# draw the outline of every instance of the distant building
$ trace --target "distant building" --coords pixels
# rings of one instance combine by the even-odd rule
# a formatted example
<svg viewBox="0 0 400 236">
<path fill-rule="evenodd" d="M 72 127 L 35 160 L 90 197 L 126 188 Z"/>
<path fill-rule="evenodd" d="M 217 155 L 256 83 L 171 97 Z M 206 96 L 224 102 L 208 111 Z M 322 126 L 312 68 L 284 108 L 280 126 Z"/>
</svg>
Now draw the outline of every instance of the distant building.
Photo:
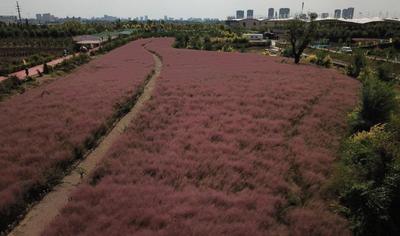
<svg viewBox="0 0 400 236">
<path fill-rule="evenodd" d="M 343 9 L 342 12 L 342 18 L 347 19 L 348 19 L 348 10 L 347 9 Z"/>
<path fill-rule="evenodd" d="M 353 19 L 354 17 L 354 10 L 356 10 L 352 7 L 345 9 L 343 9 L 342 14 L 342 18 L 347 19 Z"/>
<path fill-rule="evenodd" d="M 88 35 L 80 35 L 82 36 L 77 36 L 73 37 L 73 41 L 74 41 L 76 45 L 80 46 L 84 46 L 87 48 L 93 48 L 98 47 L 102 44 L 103 40 L 104 39 L 98 36 Z"/>
<path fill-rule="evenodd" d="M 306 20 L 304 21 L 308 20 L 308 15 L 304 13 L 302 13 L 298 15 L 298 18 L 302 20 Z"/>
<path fill-rule="evenodd" d="M 329 13 L 322 13 L 321 16 L 322 19 L 325 19 L 329 17 Z"/>
<path fill-rule="evenodd" d="M 354 17 L 354 10 L 356 10 L 352 7 L 351 7 L 347 9 L 347 16 L 348 18 L 346 19 L 353 19 Z"/>
<path fill-rule="evenodd" d="M 290 14 L 290 8 L 280 8 L 279 11 L 279 18 L 281 19 L 285 19 L 289 18 Z"/>
<path fill-rule="evenodd" d="M 342 12 L 340 9 L 336 9 L 334 12 L 334 18 L 337 19 L 341 18 Z"/>
<path fill-rule="evenodd" d="M 264 39 L 264 38 L 263 34 L 243 34 L 243 38 L 244 37 L 251 41 L 260 41 Z"/>
<path fill-rule="evenodd" d="M 10 24 L 17 23 L 17 16 L 0 16 L 0 22 L 7 23 L 5 24 Z"/>
<path fill-rule="evenodd" d="M 49 13 L 46 13 L 42 14 L 36 14 L 36 19 L 39 24 L 45 24 L 55 22 L 57 21 L 57 18 L 53 15 Z"/>
<path fill-rule="evenodd" d="M 274 8 L 269 8 L 268 11 L 268 19 L 273 19 L 274 17 Z"/>
<path fill-rule="evenodd" d="M 253 19 L 254 17 L 254 10 L 247 10 L 247 19 Z"/>
<path fill-rule="evenodd" d="M 38 23 L 41 23 L 42 21 L 42 15 L 40 14 L 36 14 L 36 19 Z"/>
<path fill-rule="evenodd" d="M 236 19 L 244 19 L 245 14 L 243 10 L 240 10 L 236 11 Z"/>
</svg>

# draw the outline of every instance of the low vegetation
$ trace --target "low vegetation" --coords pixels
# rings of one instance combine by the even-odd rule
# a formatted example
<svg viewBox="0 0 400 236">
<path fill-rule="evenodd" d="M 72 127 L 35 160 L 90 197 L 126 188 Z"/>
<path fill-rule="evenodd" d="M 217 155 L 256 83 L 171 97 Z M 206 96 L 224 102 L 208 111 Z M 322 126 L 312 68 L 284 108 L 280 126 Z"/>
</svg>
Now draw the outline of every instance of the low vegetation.
<svg viewBox="0 0 400 236">
<path fill-rule="evenodd" d="M 141 47 L 142 42 L 138 41 L 122 47 L 93 61 L 61 79 L 56 80 L 51 83 L 29 90 L 18 96 L 12 97 L 0 103 L 0 171 L 3 175 L 0 179 L 0 231 L 4 230 L 24 212 L 28 204 L 38 199 L 57 183 L 73 162 L 83 156 L 87 150 L 92 148 L 98 140 L 121 114 L 121 105 L 136 92 L 152 69 L 154 64 L 152 56 Z M 74 57 L 72 64 L 83 62 L 87 57 Z M 69 70 L 70 65 L 61 68 Z"/>
<path fill-rule="evenodd" d="M 350 136 L 344 141 L 341 153 L 342 157 L 337 167 L 331 184 L 331 189 L 339 199 L 342 206 L 341 212 L 350 219 L 355 235 L 398 235 L 400 231 L 400 215 L 398 211 L 400 204 L 400 151 L 399 147 L 400 133 L 400 123 L 398 107 L 399 101 L 392 83 L 388 83 L 386 78 L 380 77 L 382 73 L 376 73 L 367 67 L 360 73 L 359 79 L 363 82 L 360 105 L 350 114 L 349 124 L 351 131 Z"/>
<path fill-rule="evenodd" d="M 330 70 L 320 70 L 314 67 L 299 67 L 280 63 L 277 59 L 251 54 L 233 54 L 188 50 L 178 50 L 170 47 L 174 40 L 153 38 L 147 47 L 161 55 L 165 65 L 153 96 L 140 113 L 138 118 L 113 146 L 104 161 L 93 174 L 91 184 L 82 185 L 72 196 L 69 203 L 44 234 L 49 235 L 105 235 L 110 234 L 133 235 L 139 234 L 170 235 L 306 235 L 310 234 L 331 235 L 348 234 L 345 220 L 329 210 L 324 201 L 318 197 L 319 189 L 330 174 L 330 170 L 340 138 L 344 134 L 346 113 L 356 104 L 357 81 Z"/>
</svg>

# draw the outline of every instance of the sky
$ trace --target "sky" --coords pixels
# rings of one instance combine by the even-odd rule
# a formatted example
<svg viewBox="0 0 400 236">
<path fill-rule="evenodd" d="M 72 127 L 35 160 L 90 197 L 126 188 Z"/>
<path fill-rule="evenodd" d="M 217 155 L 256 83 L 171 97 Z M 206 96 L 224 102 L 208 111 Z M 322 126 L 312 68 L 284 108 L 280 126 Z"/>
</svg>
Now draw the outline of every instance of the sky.
<svg viewBox="0 0 400 236">
<path fill-rule="evenodd" d="M 400 0 L 293 0 L 140 0 L 35 0 L 19 0 L 23 17 L 35 17 L 35 13 L 50 13 L 59 17 L 71 16 L 92 17 L 104 16 L 105 14 L 124 18 L 148 15 L 152 19 L 162 18 L 166 15 L 170 17 L 181 18 L 195 17 L 208 18 L 216 18 L 225 19 L 227 16 L 234 15 L 237 9 L 254 9 L 256 16 L 263 16 L 267 14 L 267 9 L 270 7 L 276 8 L 287 7 L 291 8 L 292 13 L 301 11 L 301 3 L 305 1 L 305 11 L 312 11 L 320 13 L 327 12 L 332 15 L 335 8 L 340 8 L 355 7 L 355 16 L 360 17 L 360 11 L 363 17 L 381 15 L 385 17 L 387 13 L 392 17 L 400 17 Z M 15 0 L 0 0 L 0 15 L 16 15 L 16 4 Z"/>
</svg>

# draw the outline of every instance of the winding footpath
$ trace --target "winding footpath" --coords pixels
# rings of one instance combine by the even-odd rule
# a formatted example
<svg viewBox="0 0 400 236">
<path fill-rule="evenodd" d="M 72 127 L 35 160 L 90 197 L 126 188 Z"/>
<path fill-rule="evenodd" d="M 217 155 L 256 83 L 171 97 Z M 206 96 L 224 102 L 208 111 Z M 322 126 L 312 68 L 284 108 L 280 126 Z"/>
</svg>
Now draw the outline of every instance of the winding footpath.
<svg viewBox="0 0 400 236">
<path fill-rule="evenodd" d="M 68 202 L 69 196 L 73 191 L 77 189 L 79 185 L 87 180 L 90 175 L 105 156 L 112 145 L 126 129 L 135 119 L 144 105 L 151 97 L 156 84 L 156 80 L 160 75 L 162 68 L 162 62 L 160 58 L 152 52 L 149 51 L 153 56 L 155 63 L 154 73 L 152 75 L 145 85 L 143 93 L 140 97 L 135 105 L 128 114 L 115 124 L 114 128 L 106 135 L 95 149 L 87 155 L 87 157 L 82 161 L 72 170 L 70 174 L 63 178 L 62 182 L 58 185 L 30 210 L 21 222 L 10 232 L 9 236 L 33 236 L 40 235 L 43 231 L 61 211 Z M 82 171 L 86 174 L 82 177 Z"/>
</svg>

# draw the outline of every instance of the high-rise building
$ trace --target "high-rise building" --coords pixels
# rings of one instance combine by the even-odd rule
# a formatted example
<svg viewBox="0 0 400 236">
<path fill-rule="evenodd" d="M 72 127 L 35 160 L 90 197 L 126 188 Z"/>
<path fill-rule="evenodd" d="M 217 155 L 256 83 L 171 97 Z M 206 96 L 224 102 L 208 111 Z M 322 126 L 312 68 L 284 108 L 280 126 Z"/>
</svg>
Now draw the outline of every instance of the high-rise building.
<svg viewBox="0 0 400 236">
<path fill-rule="evenodd" d="M 347 9 L 347 19 L 353 19 L 354 17 L 354 10 L 356 10 L 352 7 L 351 7 Z"/>
<path fill-rule="evenodd" d="M 53 15 L 49 13 L 45 13 L 43 14 L 36 14 L 36 19 L 38 23 L 45 24 L 53 22 L 56 22 L 57 20 L 57 18 Z"/>
<path fill-rule="evenodd" d="M 274 8 L 269 8 L 268 11 L 268 19 L 270 19 L 274 18 Z"/>
<path fill-rule="evenodd" d="M 279 17 L 280 19 L 284 19 L 289 18 L 290 14 L 290 8 L 280 8 L 279 11 Z"/>
<path fill-rule="evenodd" d="M 321 16 L 322 19 L 325 19 L 329 17 L 329 13 L 322 13 Z"/>
<path fill-rule="evenodd" d="M 240 10 L 236 11 L 236 18 L 239 19 L 244 19 L 244 14 L 245 14 L 243 10 Z"/>
<path fill-rule="evenodd" d="M 356 10 L 352 7 L 345 9 L 343 9 L 342 14 L 342 18 L 347 19 L 353 19 L 354 17 L 354 10 Z"/>
<path fill-rule="evenodd" d="M 40 14 L 36 14 L 36 19 L 38 23 L 41 23 L 42 21 L 42 15 Z"/>
<path fill-rule="evenodd" d="M 248 11 L 247 9 L 247 18 L 249 19 L 253 19 L 254 17 L 254 10 L 249 9 Z"/>
<path fill-rule="evenodd" d="M 347 19 L 348 19 L 348 9 L 343 9 L 342 12 L 342 18 Z"/>
<path fill-rule="evenodd" d="M 342 16 L 341 12 L 342 13 L 340 9 L 336 9 L 334 12 L 334 18 L 337 19 L 341 18 L 341 14 Z"/>
</svg>

